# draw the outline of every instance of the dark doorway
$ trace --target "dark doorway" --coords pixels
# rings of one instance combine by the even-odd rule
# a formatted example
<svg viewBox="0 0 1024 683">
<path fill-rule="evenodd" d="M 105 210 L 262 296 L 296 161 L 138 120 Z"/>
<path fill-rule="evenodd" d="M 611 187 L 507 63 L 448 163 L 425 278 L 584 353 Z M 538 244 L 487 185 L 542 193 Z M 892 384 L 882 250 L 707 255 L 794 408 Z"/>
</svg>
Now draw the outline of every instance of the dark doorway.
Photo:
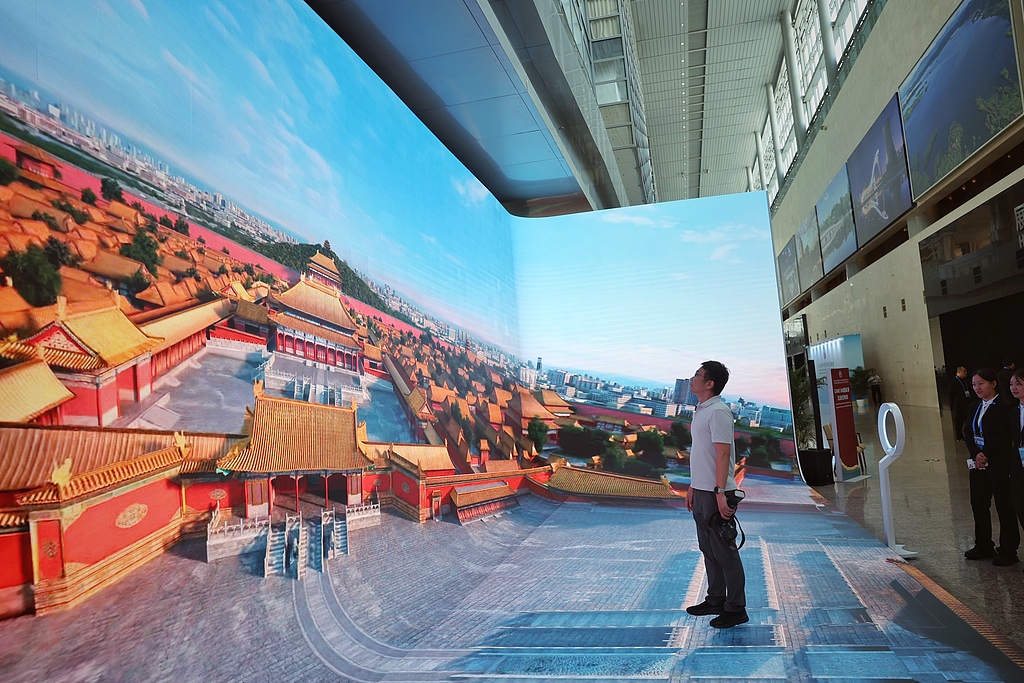
<svg viewBox="0 0 1024 683">
<path fill-rule="evenodd" d="M 1024 293 L 1019 293 L 943 314 L 939 317 L 945 365 L 950 378 L 958 365 L 964 365 L 970 372 L 979 367 L 1001 368 L 1003 357 L 1012 357 L 1020 368 L 1024 361 Z"/>
</svg>

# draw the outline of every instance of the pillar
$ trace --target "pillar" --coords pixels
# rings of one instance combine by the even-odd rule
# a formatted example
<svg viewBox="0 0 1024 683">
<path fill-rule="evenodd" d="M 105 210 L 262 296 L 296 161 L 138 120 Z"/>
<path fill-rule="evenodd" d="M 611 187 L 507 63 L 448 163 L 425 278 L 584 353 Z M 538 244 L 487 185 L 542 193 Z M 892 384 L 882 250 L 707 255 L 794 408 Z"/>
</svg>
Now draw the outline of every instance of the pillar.
<svg viewBox="0 0 1024 683">
<path fill-rule="evenodd" d="M 757 153 L 759 171 L 762 189 L 767 191 L 768 187 L 767 174 L 766 175 L 765 164 L 764 151 L 760 133 L 755 132 L 754 136 Z"/>
<path fill-rule="evenodd" d="M 828 86 L 831 90 L 837 83 L 838 76 L 837 65 L 837 57 L 835 49 L 835 40 L 831 20 L 828 0 L 817 0 L 818 17 L 823 48 L 823 59 L 826 71 Z"/>
<path fill-rule="evenodd" d="M 752 170 L 750 166 L 747 166 L 745 170 L 746 170 L 747 185 L 747 191 L 750 192 L 754 191 L 754 180 Z"/>
<path fill-rule="evenodd" d="M 769 123 L 772 136 L 773 148 L 775 156 L 776 172 L 780 189 L 781 189 L 785 176 L 785 171 L 782 167 L 782 158 L 783 142 L 779 138 L 779 128 L 777 120 L 775 91 L 771 83 L 766 84 L 766 91 L 768 107 Z"/>
<path fill-rule="evenodd" d="M 782 28 L 784 47 L 784 56 L 789 82 L 794 122 L 796 129 L 796 139 L 797 149 L 801 148 L 808 129 L 807 115 L 803 106 L 798 64 L 796 56 L 795 39 L 792 16 L 789 10 L 784 10 L 781 14 L 780 21 Z"/>
</svg>

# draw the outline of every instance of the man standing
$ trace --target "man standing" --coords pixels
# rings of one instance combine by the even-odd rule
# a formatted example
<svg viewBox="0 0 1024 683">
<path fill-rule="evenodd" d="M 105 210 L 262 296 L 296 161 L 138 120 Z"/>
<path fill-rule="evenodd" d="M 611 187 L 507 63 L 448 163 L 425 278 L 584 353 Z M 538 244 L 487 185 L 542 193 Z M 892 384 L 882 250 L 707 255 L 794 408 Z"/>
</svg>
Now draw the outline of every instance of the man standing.
<svg viewBox="0 0 1024 683">
<path fill-rule="evenodd" d="M 966 411 L 974 396 L 967 378 L 967 371 L 965 366 L 958 366 L 955 377 L 949 386 L 948 397 L 952 420 L 954 434 L 957 441 L 964 441 L 963 429 L 966 418 Z"/>
<path fill-rule="evenodd" d="M 690 454 L 691 481 L 686 507 L 692 511 L 696 526 L 699 547 L 704 557 L 708 583 L 707 595 L 702 603 L 686 608 L 690 615 L 718 615 L 709 623 L 715 628 L 727 628 L 750 621 L 745 610 L 745 575 L 734 538 L 726 539 L 723 535 L 724 522 L 731 519 L 739 500 L 735 479 L 734 417 L 720 395 L 729 377 L 729 370 L 719 361 L 705 361 L 695 373 L 691 381 L 691 390 L 699 400 L 691 425 L 692 444 Z"/>
<path fill-rule="evenodd" d="M 883 401 L 882 396 L 882 380 L 873 367 L 869 371 L 868 383 L 870 387 L 872 401 L 878 408 Z"/>
</svg>

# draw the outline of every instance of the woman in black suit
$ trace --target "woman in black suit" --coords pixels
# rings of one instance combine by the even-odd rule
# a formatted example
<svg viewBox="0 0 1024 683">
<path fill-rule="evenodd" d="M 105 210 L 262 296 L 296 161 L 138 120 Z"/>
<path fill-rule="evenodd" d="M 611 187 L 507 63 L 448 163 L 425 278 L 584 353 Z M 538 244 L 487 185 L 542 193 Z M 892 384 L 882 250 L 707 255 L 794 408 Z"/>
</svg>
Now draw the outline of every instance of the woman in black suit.
<svg viewBox="0 0 1024 683">
<path fill-rule="evenodd" d="M 969 406 L 963 434 L 971 458 L 968 462 L 971 504 L 975 523 L 975 546 L 965 553 L 965 558 L 975 560 L 994 558 L 993 565 L 1006 566 L 1019 562 L 1017 551 L 1020 540 L 1011 477 L 1021 464 L 1013 445 L 1013 432 L 1006 398 L 1000 399 L 997 390 L 997 372 L 989 368 L 980 368 L 972 376 L 972 385 L 980 400 Z M 999 548 L 993 547 L 990 507 L 994 497 L 1000 525 Z"/>
</svg>

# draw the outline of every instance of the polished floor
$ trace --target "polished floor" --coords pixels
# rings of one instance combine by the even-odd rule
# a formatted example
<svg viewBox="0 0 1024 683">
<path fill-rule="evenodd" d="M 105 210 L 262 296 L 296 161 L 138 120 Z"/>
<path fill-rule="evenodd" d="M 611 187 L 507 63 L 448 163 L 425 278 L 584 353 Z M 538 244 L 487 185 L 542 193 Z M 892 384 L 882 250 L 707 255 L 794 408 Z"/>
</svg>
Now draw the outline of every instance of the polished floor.
<svg viewBox="0 0 1024 683">
<path fill-rule="evenodd" d="M 1024 622 L 1019 618 L 1024 612 L 1024 564 L 996 568 L 990 561 L 968 561 L 962 555 L 974 542 L 968 487 L 967 450 L 963 443 L 955 441 L 949 413 L 933 409 L 901 407 L 907 428 L 905 453 L 889 468 L 896 542 L 921 554 L 911 563 L 1004 635 L 1024 648 Z M 884 453 L 879 443 L 875 408 L 856 413 L 857 428 L 867 448 L 866 456 L 870 478 L 857 482 L 816 488 L 820 494 L 878 538 L 885 541 L 877 463 Z M 993 507 L 992 512 L 994 534 L 998 539 L 998 521 Z"/>
</svg>

